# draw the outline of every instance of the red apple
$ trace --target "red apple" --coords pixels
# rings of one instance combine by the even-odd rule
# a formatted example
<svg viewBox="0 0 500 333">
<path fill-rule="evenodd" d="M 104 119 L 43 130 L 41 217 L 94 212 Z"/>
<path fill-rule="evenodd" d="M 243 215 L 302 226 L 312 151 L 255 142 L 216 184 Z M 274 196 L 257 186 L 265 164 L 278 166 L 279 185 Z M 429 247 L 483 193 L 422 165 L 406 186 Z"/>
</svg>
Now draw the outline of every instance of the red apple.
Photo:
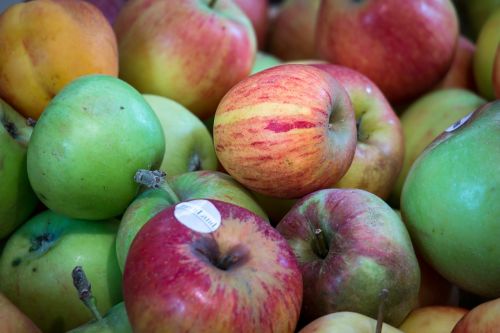
<svg viewBox="0 0 500 333">
<path fill-rule="evenodd" d="M 403 162 L 404 145 L 402 128 L 398 117 L 385 97 L 376 85 L 364 75 L 346 67 L 328 64 L 313 65 L 326 71 L 342 84 L 346 90 L 352 102 L 357 122 L 357 142 L 355 155 L 349 170 L 337 183 L 332 185 L 339 188 L 356 188 L 365 190 L 375 194 L 384 199 L 388 197 L 399 175 Z"/>
<path fill-rule="evenodd" d="M 268 25 L 268 13 L 269 7 L 268 0 L 234 0 L 240 8 L 247 16 L 250 20 L 254 29 L 258 44 L 258 47 L 261 48 L 264 46 Z"/>
<path fill-rule="evenodd" d="M 391 102 L 398 103 L 410 100 L 429 90 L 441 80 L 451 65 L 458 37 L 458 21 L 456 12 L 450 0 L 368 0 L 362 1 L 324 0 L 318 17 L 317 46 L 318 54 L 327 61 L 356 69 L 373 80 Z"/>
<path fill-rule="evenodd" d="M 231 87 L 250 73 L 254 60 L 256 50 L 255 35 L 250 21 L 232 0 L 203 1 L 199 0 L 170 0 L 166 1 L 146 0 L 129 1 L 119 13 L 114 26 L 118 40 L 120 68 L 120 76 L 141 92 L 163 96 L 177 101 L 201 118 L 207 118 L 213 115 L 220 100 Z"/>
<path fill-rule="evenodd" d="M 499 298 L 483 303 L 475 307 L 460 320 L 453 329 L 451 333 L 492 333 L 499 332 L 500 324 L 500 298 Z"/>
<path fill-rule="evenodd" d="M 217 108 L 214 123 L 214 142 L 217 156 L 227 172 L 245 186 L 258 193 L 283 198 L 296 198 L 334 183 L 344 175 L 352 161 L 356 143 L 356 132 L 354 114 L 350 100 L 344 88 L 332 77 L 324 71 L 307 65 L 280 65 L 255 74 L 240 82 L 227 93 Z"/>
<path fill-rule="evenodd" d="M 263 219 L 243 208 L 216 200 L 196 200 L 181 203 L 162 211 L 147 223 L 140 231 L 133 242 L 127 259 L 124 274 L 124 299 L 127 312 L 134 332 L 138 333 L 173 332 L 293 332 L 296 326 L 302 299 L 302 278 L 295 258 L 285 239 Z M 202 222 L 208 223 L 214 228 L 202 230 L 206 226 Z"/>
<path fill-rule="evenodd" d="M 476 87 L 475 82 L 473 68 L 473 57 L 475 50 L 475 44 L 474 44 L 464 36 L 460 36 L 451 67 L 448 72 L 438 85 L 438 88 L 460 88 L 475 91 Z"/>
<path fill-rule="evenodd" d="M 315 38 L 317 17 L 321 0 L 289 0 L 280 6 L 275 17 L 271 21 L 268 36 L 268 51 L 284 61 L 294 60 L 298 60 L 314 58 L 315 54 Z"/>
</svg>

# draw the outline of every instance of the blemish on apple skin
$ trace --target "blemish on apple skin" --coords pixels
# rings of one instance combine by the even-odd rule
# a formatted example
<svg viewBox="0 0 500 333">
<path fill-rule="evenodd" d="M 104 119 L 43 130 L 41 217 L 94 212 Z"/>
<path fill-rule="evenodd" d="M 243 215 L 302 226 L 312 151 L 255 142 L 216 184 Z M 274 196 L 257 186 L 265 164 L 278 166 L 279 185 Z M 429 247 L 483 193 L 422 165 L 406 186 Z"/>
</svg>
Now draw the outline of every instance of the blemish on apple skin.
<svg viewBox="0 0 500 333">
<path fill-rule="evenodd" d="M 12 267 L 16 267 L 20 265 L 22 261 L 20 258 L 17 258 L 13 260 L 11 264 Z"/>
<path fill-rule="evenodd" d="M 37 268 L 35 267 L 33 267 L 32 270 L 33 273 L 37 272 Z"/>
</svg>

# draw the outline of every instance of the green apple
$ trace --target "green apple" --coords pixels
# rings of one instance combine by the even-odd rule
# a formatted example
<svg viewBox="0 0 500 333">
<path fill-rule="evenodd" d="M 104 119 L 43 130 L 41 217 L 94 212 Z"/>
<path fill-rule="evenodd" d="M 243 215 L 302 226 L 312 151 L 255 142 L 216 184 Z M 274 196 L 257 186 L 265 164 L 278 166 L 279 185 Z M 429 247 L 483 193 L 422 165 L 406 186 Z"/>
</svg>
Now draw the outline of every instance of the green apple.
<svg viewBox="0 0 500 333">
<path fill-rule="evenodd" d="M 120 302 L 112 307 L 105 316 L 98 320 L 94 320 L 88 323 L 71 330 L 67 333 L 132 333 L 132 329 L 129 323 L 125 307 L 123 302 Z"/>
<path fill-rule="evenodd" d="M 161 164 L 160 169 L 166 172 L 168 176 L 173 176 L 192 171 L 205 170 L 216 170 L 218 161 L 216 157 L 212 139 L 210 133 L 200 119 L 179 103 L 164 97 L 153 95 L 143 95 L 145 99 L 150 105 L 160 121 L 165 139 L 165 153 Z"/>
<path fill-rule="evenodd" d="M 395 185 L 392 191 L 390 201 L 395 206 L 399 206 L 401 192 L 405 179 L 412 164 L 423 150 L 440 134 L 448 127 L 469 113 L 486 103 L 486 101 L 472 92 L 464 89 L 445 89 L 431 92 L 421 97 L 411 104 L 401 115 L 401 123 L 404 134 L 404 159 L 403 166 Z"/>
<path fill-rule="evenodd" d="M 44 332 L 64 332 L 90 320 L 92 316 L 78 298 L 72 284 L 71 272 L 75 266 L 85 267 L 89 279 L 93 281 L 92 290 L 98 299 L 97 307 L 100 312 L 105 312 L 122 300 L 121 287 L 121 276 L 115 253 L 115 244 L 118 220 L 91 221 L 72 219 L 50 211 L 44 211 L 31 219 L 14 232 L 8 241 L 0 259 L 0 290 Z"/>
<path fill-rule="evenodd" d="M 500 100 L 483 106 L 445 130 L 416 160 L 409 172 L 402 191 L 401 204 L 401 211 L 415 246 L 430 265 L 445 278 L 462 289 L 484 297 L 500 297 L 500 248 L 498 244 L 500 237 L 500 175 L 499 171 L 500 159 Z"/>
<path fill-rule="evenodd" d="M 0 100 L 0 207 L 0 240 L 8 235 L 20 224 L 25 222 L 34 209 L 38 201 L 29 183 L 26 167 L 26 160 L 27 146 L 32 132 L 32 128 L 26 124 L 26 119 L 18 113 L 2 100 Z"/>
<path fill-rule="evenodd" d="M 73 218 L 94 220 L 110 218 L 122 214 L 138 192 L 139 186 L 134 180 L 134 176 L 138 169 L 155 169 L 159 167 L 164 154 L 165 144 L 161 125 L 156 115 L 140 93 L 124 81 L 110 76 L 100 75 L 91 75 L 78 78 L 69 84 L 50 102 L 35 126 L 27 152 L 27 166 L 29 180 L 36 194 L 49 209 Z"/>
<path fill-rule="evenodd" d="M 493 70 L 497 48 L 500 43 L 500 6 L 490 15 L 484 24 L 479 34 L 473 60 L 474 75 L 479 94 L 489 100 L 495 100 L 495 95 L 493 85 Z"/>
<path fill-rule="evenodd" d="M 258 215 L 267 221 L 268 217 L 255 201 L 252 195 L 240 184 L 227 174 L 215 171 L 197 171 L 183 174 L 175 177 L 165 183 L 159 188 L 155 188 L 149 189 L 140 194 L 132 203 L 125 212 L 121 220 L 117 236 L 116 249 L 119 264 L 123 272 L 128 251 L 136 235 L 142 227 L 147 222 L 160 211 L 181 201 L 193 199 L 214 199 L 232 203 L 247 209 Z"/>
<path fill-rule="evenodd" d="M 264 52 L 259 50 L 256 54 L 255 60 L 250 74 L 254 74 L 261 71 L 278 65 L 283 63 L 279 60 L 279 59 L 272 55 Z"/>
</svg>

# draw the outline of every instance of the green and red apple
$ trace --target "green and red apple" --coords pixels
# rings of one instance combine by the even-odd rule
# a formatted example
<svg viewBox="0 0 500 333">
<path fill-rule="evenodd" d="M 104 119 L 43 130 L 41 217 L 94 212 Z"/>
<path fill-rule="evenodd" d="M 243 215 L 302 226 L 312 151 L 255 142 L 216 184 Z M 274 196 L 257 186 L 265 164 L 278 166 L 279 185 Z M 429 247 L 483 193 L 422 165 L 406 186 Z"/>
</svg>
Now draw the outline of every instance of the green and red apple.
<svg viewBox="0 0 500 333">
<path fill-rule="evenodd" d="M 155 113 L 137 90 L 120 79 L 103 75 L 88 75 L 72 81 L 53 99 L 37 122 L 32 134 L 27 153 L 27 166 L 29 181 L 36 195 L 49 209 L 73 218 L 97 220 L 110 218 L 122 214 L 139 191 L 139 185 L 134 182 L 134 176 L 138 169 L 155 169 L 159 167 L 164 155 L 165 143 L 162 127 Z"/>
<path fill-rule="evenodd" d="M 483 297 L 500 297 L 500 248 L 497 243 L 500 238 L 500 175 L 497 168 L 500 164 L 500 100 L 485 105 L 460 120 L 447 129 L 429 145 L 413 164 L 404 183 L 401 198 L 401 211 L 415 246 L 426 261 L 445 278 L 462 289 Z"/>
<path fill-rule="evenodd" d="M 265 45 L 266 37 L 267 34 L 269 17 L 268 16 L 269 4 L 269 0 L 233 0 L 239 7 L 249 19 L 255 32 L 257 43 L 258 49 L 263 49 Z M 220 0 L 213 0 L 218 1 Z"/>
</svg>

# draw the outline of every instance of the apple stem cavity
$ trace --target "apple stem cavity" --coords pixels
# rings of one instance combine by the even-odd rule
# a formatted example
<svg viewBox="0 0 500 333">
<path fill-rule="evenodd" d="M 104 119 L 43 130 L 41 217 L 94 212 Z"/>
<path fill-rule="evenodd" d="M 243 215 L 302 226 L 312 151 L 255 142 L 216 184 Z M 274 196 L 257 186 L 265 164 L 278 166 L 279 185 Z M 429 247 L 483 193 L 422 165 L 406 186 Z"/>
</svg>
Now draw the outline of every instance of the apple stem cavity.
<svg viewBox="0 0 500 333">
<path fill-rule="evenodd" d="M 37 121 L 34 119 L 30 117 L 28 117 L 26 121 L 26 124 L 31 127 L 34 127 L 35 126 Z"/>
<path fill-rule="evenodd" d="M 357 136 L 357 140 L 360 142 L 365 142 L 367 139 L 368 141 L 369 136 L 362 132 L 361 129 L 362 118 L 361 116 L 358 120 L 357 118 L 356 124 Z"/>
<path fill-rule="evenodd" d="M 375 333 L 382 333 L 383 320 L 384 314 L 384 307 L 389 293 L 388 289 L 384 288 L 383 288 L 380 293 L 380 297 L 379 295 L 380 300 L 379 309 L 378 307 L 377 323 Z"/>
<path fill-rule="evenodd" d="M 191 158 L 188 165 L 188 169 L 190 172 L 197 171 L 201 170 L 202 165 L 201 164 L 201 160 L 198 154 L 196 152 Z"/>
<path fill-rule="evenodd" d="M 134 177 L 134 181 L 139 184 L 146 186 L 149 188 L 159 188 L 165 181 L 166 173 L 161 170 L 152 170 L 139 169 L 136 173 Z"/>
<path fill-rule="evenodd" d="M 314 243 L 316 246 L 315 252 L 316 252 L 318 256 L 324 259 L 327 256 L 328 252 L 328 246 L 326 238 L 322 229 L 318 228 L 314 230 L 314 233 L 316 240 Z"/>
<path fill-rule="evenodd" d="M 79 297 L 80 299 L 90 311 L 96 320 L 99 321 L 103 319 L 97 308 L 95 298 L 92 294 L 91 289 L 91 285 L 87 278 L 83 269 L 81 266 L 77 266 L 72 270 L 72 275 L 73 283 L 78 292 Z"/>
</svg>

